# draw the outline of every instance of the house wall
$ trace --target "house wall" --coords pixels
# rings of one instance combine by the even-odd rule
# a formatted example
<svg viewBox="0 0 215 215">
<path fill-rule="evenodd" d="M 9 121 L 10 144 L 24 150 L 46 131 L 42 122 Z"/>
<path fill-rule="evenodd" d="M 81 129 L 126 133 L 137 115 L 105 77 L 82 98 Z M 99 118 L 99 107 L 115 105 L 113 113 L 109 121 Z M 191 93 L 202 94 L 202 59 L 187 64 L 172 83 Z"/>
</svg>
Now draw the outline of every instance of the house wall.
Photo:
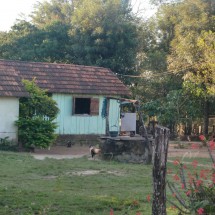
<svg viewBox="0 0 215 215">
<path fill-rule="evenodd" d="M 8 97 L 0 97 L 0 138 L 4 138 L 8 136 L 10 139 L 16 142 L 17 140 L 17 128 L 14 124 L 14 122 L 18 119 L 19 111 L 19 100 L 18 98 Z"/>
<path fill-rule="evenodd" d="M 58 127 L 56 130 L 57 135 L 58 134 L 69 134 L 74 135 L 97 134 L 95 135 L 105 134 L 106 128 L 106 119 L 102 118 L 101 114 L 102 110 L 104 96 L 90 96 L 93 98 L 99 98 L 99 115 L 95 116 L 85 115 L 72 115 L 73 95 L 63 94 L 55 94 L 51 97 L 57 102 L 60 112 L 56 120 Z M 110 129 L 115 130 L 119 130 L 119 115 L 120 117 L 119 111 L 120 113 L 119 103 L 115 100 L 110 100 L 109 117 L 109 123 Z M 113 126 L 116 125 L 117 127 Z M 114 129 L 111 128 L 114 127 Z"/>
</svg>

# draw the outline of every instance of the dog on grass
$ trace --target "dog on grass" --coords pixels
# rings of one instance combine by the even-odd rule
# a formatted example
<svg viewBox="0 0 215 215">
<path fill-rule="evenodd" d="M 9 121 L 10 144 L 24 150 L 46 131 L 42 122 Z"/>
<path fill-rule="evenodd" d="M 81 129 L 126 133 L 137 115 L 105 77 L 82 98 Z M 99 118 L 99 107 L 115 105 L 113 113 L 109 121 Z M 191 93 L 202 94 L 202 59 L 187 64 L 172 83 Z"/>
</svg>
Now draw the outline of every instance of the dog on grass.
<svg viewBox="0 0 215 215">
<path fill-rule="evenodd" d="M 95 155 L 97 155 L 101 153 L 101 149 L 95 147 L 91 145 L 88 147 L 90 148 L 90 152 L 93 159 L 94 158 L 95 160 Z"/>
</svg>

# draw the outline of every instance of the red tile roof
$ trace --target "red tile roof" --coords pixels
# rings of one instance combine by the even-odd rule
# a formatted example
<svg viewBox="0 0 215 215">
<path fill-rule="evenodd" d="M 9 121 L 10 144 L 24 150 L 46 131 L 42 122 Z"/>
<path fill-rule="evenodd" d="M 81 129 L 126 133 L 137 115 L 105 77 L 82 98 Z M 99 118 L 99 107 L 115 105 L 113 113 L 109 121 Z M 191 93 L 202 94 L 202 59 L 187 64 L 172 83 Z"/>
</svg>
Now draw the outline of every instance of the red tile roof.
<svg viewBox="0 0 215 215">
<path fill-rule="evenodd" d="M 100 67 L 65 64 L 48 63 L 34 62 L 12 61 L 4 60 L 0 60 L 0 96 L 10 96 L 21 97 L 27 95 L 25 91 L 21 82 L 22 79 L 32 80 L 32 78 L 36 77 L 37 84 L 42 88 L 47 90 L 51 93 L 58 93 L 81 94 L 90 94 L 99 95 L 118 96 L 129 95 L 130 93 L 128 89 L 118 78 L 110 69 Z"/>
</svg>

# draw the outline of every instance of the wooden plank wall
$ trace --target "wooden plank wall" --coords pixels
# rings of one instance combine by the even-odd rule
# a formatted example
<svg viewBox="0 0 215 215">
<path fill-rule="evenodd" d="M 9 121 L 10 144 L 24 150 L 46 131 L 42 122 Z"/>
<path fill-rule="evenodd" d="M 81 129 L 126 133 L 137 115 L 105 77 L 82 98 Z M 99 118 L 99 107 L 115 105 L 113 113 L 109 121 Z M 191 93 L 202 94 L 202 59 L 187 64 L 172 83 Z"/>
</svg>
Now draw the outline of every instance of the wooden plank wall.
<svg viewBox="0 0 215 215">
<path fill-rule="evenodd" d="M 80 115 L 72 115 L 73 95 L 63 94 L 55 94 L 54 93 L 53 98 L 57 103 L 60 110 L 60 112 L 56 120 L 58 127 L 56 130 L 57 135 L 58 134 L 70 134 L 74 135 L 93 134 L 99 135 L 101 134 L 105 134 L 105 128 L 106 122 L 105 124 L 106 119 L 102 118 L 101 114 L 102 110 L 103 101 L 104 97 L 102 96 L 97 96 L 95 95 L 91 97 L 95 98 L 99 98 L 99 114 L 98 116 Z M 116 100 L 110 100 L 109 118 L 110 122 L 110 131 L 113 127 L 111 126 L 114 126 L 114 130 L 118 129 L 119 131 L 119 113 L 120 109 L 119 104 Z"/>
</svg>

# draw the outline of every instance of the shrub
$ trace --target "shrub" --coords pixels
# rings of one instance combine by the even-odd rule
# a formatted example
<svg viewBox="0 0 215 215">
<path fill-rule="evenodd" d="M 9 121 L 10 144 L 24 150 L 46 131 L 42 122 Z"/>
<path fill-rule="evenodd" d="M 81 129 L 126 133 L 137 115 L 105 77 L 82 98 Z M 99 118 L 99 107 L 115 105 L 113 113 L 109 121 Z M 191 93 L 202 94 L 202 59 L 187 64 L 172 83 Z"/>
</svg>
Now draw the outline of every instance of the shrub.
<svg viewBox="0 0 215 215">
<path fill-rule="evenodd" d="M 54 132 L 56 125 L 53 120 L 55 119 L 59 110 L 58 110 L 56 102 L 52 98 L 47 95 L 46 91 L 39 88 L 36 84 L 36 80 L 34 78 L 32 81 L 22 80 L 26 90 L 29 94 L 29 97 L 20 99 L 20 112 L 19 119 L 15 122 L 18 127 L 18 135 L 19 141 L 23 146 L 27 148 L 38 147 L 45 148 L 49 147 L 51 143 L 55 140 L 56 136 Z"/>
<path fill-rule="evenodd" d="M 17 124 L 19 129 L 18 134 L 19 139 L 23 146 L 27 148 L 32 148 L 36 147 L 45 148 L 49 147 L 52 142 L 56 139 L 56 135 L 54 133 L 56 126 L 56 124 L 47 120 L 43 120 L 45 119 L 41 117 L 29 118 L 21 118 L 21 116 L 17 122 Z"/>
<path fill-rule="evenodd" d="M 178 214 L 215 214 L 215 164 L 214 159 L 212 155 L 212 151 L 215 147 L 215 143 L 212 141 L 208 142 L 201 134 L 200 138 L 202 142 L 206 145 L 210 157 L 212 161 L 212 165 L 211 169 L 207 168 L 198 170 L 197 171 L 198 161 L 194 160 L 192 163 L 192 169 L 188 170 L 187 166 L 182 162 L 177 160 L 173 163 L 178 166 L 178 172 L 175 174 L 173 174 L 173 180 L 176 182 L 168 182 L 168 186 L 172 193 L 173 197 L 175 197 L 179 204 L 177 204 L 171 200 L 167 200 L 181 212 Z M 199 144 L 195 144 L 191 146 L 196 149 Z"/>
</svg>

